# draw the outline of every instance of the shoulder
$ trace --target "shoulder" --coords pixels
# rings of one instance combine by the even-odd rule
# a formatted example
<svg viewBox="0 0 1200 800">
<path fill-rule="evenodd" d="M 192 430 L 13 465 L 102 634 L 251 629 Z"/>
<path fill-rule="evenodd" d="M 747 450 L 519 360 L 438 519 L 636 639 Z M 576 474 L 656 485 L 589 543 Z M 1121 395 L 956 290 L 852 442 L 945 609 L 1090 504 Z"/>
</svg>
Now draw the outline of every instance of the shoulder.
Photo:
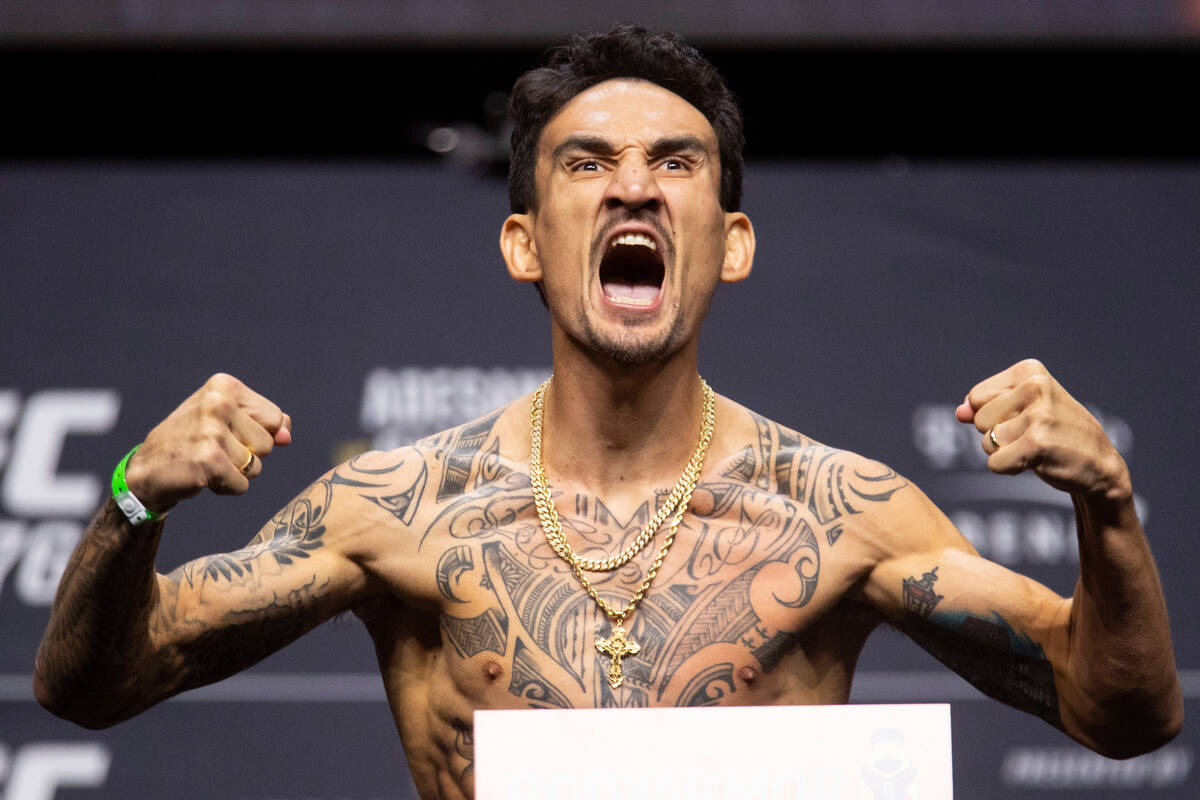
<svg viewBox="0 0 1200 800">
<path fill-rule="evenodd" d="M 411 522 L 422 477 L 426 470 L 422 454 L 411 446 L 391 450 L 362 453 L 331 469 L 308 485 L 277 513 L 259 534 L 256 542 L 303 535 L 305 539 L 317 537 L 329 548 L 349 554 L 360 551 L 379 533 Z"/>
<path fill-rule="evenodd" d="M 522 397 L 477 418 L 417 441 L 410 448 L 420 454 L 432 478 L 436 479 L 436 496 L 439 502 L 468 493 L 474 488 L 493 483 L 516 471 L 523 471 L 529 450 L 529 397 Z"/>
<path fill-rule="evenodd" d="M 832 545 L 846 533 L 888 550 L 902 545 L 914 528 L 939 530 L 949 524 L 924 494 L 904 476 L 882 461 L 846 449 L 830 446 L 730 401 L 726 401 L 730 438 L 723 440 L 722 459 L 714 471 L 722 478 L 736 480 L 798 504 L 808 522 Z"/>
<path fill-rule="evenodd" d="M 329 475 L 332 482 L 355 492 L 405 525 L 425 527 L 429 519 L 454 500 L 498 483 L 507 484 L 519 473 L 528 487 L 523 460 L 528 454 L 528 433 L 521 420 L 527 417 L 522 398 L 477 418 L 395 449 L 362 453 L 335 468 Z"/>
<path fill-rule="evenodd" d="M 484 451 L 495 453 L 498 457 L 511 458 L 524 452 L 527 456 L 531 395 L 525 395 L 476 418 L 417 440 L 409 446 L 432 461 L 441 461 L 455 457 L 469 457 Z"/>
<path fill-rule="evenodd" d="M 729 431 L 721 439 L 721 460 L 718 470 L 724 477 L 734 477 L 806 504 L 826 517 L 855 512 L 861 505 L 887 500 L 899 490 L 909 485 L 908 481 L 884 463 L 850 451 L 825 444 L 727 399 L 723 399 Z"/>
</svg>

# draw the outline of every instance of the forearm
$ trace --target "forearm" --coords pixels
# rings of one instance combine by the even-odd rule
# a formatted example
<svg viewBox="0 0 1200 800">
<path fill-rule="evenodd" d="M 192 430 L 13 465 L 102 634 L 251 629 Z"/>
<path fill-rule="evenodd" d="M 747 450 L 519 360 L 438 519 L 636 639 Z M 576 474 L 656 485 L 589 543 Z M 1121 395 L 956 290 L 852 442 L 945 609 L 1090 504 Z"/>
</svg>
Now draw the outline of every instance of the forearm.
<svg viewBox="0 0 1200 800">
<path fill-rule="evenodd" d="M 161 522 L 132 527 L 110 498 L 95 516 L 66 566 L 37 655 L 35 666 L 35 693 L 39 701 L 52 712 L 88 727 L 101 727 L 128 716 L 155 701 L 134 701 L 136 695 L 157 697 L 158 691 L 150 685 L 159 671 L 148 667 L 153 660 L 149 632 L 150 620 L 156 612 L 158 592 L 154 561 L 161 532 Z"/>
<path fill-rule="evenodd" d="M 1133 506 L 1131 492 L 1116 491 L 1103 496 L 1074 497 L 1079 531 L 1080 575 L 1072 605 L 1069 632 L 1067 671 L 1074 691 L 1068 693 L 1075 706 L 1067 710 L 1078 727 L 1078 736 L 1109 756 L 1130 756 L 1155 748 L 1176 735 L 1182 723 L 1183 705 L 1173 652 L 1167 612 L 1158 573 Z"/>
<path fill-rule="evenodd" d="M 1031 620 L 1054 667 L 1054 680 L 1064 731 L 1106 756 L 1128 757 L 1153 749 L 1176 735 L 1182 723 L 1183 710 L 1162 589 L 1149 547 L 1134 509 L 1129 468 L 1097 418 L 1067 392 L 1037 360 L 1027 359 L 976 384 L 956 411 L 956 418 L 977 428 L 991 472 L 1014 475 L 1029 470 L 1052 487 L 1071 494 L 1076 510 L 1081 570 L 1074 597 L 1048 620 Z"/>
</svg>

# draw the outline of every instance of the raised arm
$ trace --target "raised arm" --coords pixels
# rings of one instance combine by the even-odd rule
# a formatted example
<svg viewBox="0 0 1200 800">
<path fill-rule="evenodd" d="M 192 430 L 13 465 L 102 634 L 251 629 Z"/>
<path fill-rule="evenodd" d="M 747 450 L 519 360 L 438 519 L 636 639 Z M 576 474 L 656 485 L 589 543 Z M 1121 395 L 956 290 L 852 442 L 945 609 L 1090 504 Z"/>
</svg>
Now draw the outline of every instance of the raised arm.
<svg viewBox="0 0 1200 800">
<path fill-rule="evenodd" d="M 1171 739 L 1182 726 L 1183 709 L 1164 598 L 1149 546 L 1134 510 L 1128 469 L 1094 417 L 1065 391 L 1037 361 L 1024 361 L 976 385 L 957 412 L 958 420 L 978 427 L 992 472 L 1011 475 L 1030 469 L 1051 485 L 1072 495 L 1076 509 L 1081 571 L 1073 597 L 1067 600 L 1032 580 L 979 557 L 945 517 L 918 491 L 897 493 L 886 514 L 898 525 L 879 535 L 883 553 L 864 585 L 866 597 L 923 647 L 993 697 L 1046 719 L 1085 745 L 1110 757 L 1128 757 L 1149 751 Z"/>
<path fill-rule="evenodd" d="M 252 664 L 353 603 L 367 590 L 367 577 L 345 547 L 331 546 L 329 530 L 337 530 L 339 543 L 353 538 L 352 522 L 334 504 L 335 482 L 331 474 L 316 482 L 269 522 L 245 549 L 195 560 L 164 576 L 155 572 L 155 556 L 164 524 L 160 518 L 134 523 L 110 497 L 91 522 L 65 569 L 35 664 L 35 695 L 51 711 L 86 727 L 105 727 L 132 716 L 179 691 L 216 681 Z M 228 375 L 216 375 L 155 428 L 127 464 L 127 488 L 155 517 L 206 487 L 218 493 L 244 493 L 274 446 L 290 442 L 290 419 L 278 407 Z"/>
</svg>

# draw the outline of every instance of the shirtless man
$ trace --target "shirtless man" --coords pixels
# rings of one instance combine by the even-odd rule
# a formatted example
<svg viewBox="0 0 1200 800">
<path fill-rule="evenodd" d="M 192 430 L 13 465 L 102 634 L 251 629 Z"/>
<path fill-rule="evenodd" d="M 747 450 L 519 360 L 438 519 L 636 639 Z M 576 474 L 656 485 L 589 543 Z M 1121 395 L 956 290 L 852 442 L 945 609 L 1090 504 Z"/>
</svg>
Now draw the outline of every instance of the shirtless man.
<svg viewBox="0 0 1200 800">
<path fill-rule="evenodd" d="M 373 637 L 388 699 L 422 797 L 459 798 L 473 795 L 472 713 L 475 709 L 845 703 L 860 649 L 873 628 L 887 620 L 992 697 L 1041 717 L 1097 752 L 1124 758 L 1157 747 L 1178 733 L 1183 714 L 1162 591 L 1133 503 L 1128 469 L 1093 417 L 1034 360 L 1011 366 L 971 387 L 956 416 L 978 430 L 992 471 L 1010 475 L 1028 469 L 1075 499 L 1082 575 L 1070 599 L 980 557 L 923 493 L 883 464 L 821 444 L 708 391 L 697 375 L 698 332 L 717 283 L 746 278 L 756 246 L 750 220 L 739 211 L 742 124 L 731 95 L 706 61 L 674 39 L 622 28 L 606 36 L 578 39 L 546 68 L 525 75 L 514 91 L 513 210 L 502 226 L 501 249 L 513 278 L 538 284 L 551 314 L 554 378 L 545 391 L 406 448 L 362 455 L 322 476 L 272 519 L 244 549 L 199 559 L 163 576 L 153 569 L 162 520 L 133 523 L 112 499 L 98 512 L 66 570 L 36 664 L 36 696 L 50 710 L 89 728 L 112 725 L 182 691 L 243 670 L 344 609 L 356 612 Z M 200 491 L 244 493 L 273 449 L 291 441 L 291 419 L 277 406 L 229 375 L 216 375 L 153 430 L 125 466 L 118 493 L 159 514 Z"/>
</svg>

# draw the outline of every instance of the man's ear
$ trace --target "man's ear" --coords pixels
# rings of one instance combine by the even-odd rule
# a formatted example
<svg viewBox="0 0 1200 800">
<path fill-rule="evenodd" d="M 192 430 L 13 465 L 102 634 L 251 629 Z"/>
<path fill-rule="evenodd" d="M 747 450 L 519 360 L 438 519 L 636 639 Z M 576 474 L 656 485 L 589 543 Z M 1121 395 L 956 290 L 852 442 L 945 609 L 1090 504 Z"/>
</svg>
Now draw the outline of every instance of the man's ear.
<svg viewBox="0 0 1200 800">
<path fill-rule="evenodd" d="M 518 282 L 535 282 L 541 280 L 542 272 L 536 244 L 533 238 L 533 219 L 531 214 L 512 214 L 504 221 L 500 237 L 500 247 L 511 277 Z"/>
<path fill-rule="evenodd" d="M 725 256 L 720 275 L 722 282 L 737 282 L 746 278 L 751 272 L 755 250 L 755 237 L 752 225 L 748 217 L 742 212 L 725 213 Z"/>
</svg>

